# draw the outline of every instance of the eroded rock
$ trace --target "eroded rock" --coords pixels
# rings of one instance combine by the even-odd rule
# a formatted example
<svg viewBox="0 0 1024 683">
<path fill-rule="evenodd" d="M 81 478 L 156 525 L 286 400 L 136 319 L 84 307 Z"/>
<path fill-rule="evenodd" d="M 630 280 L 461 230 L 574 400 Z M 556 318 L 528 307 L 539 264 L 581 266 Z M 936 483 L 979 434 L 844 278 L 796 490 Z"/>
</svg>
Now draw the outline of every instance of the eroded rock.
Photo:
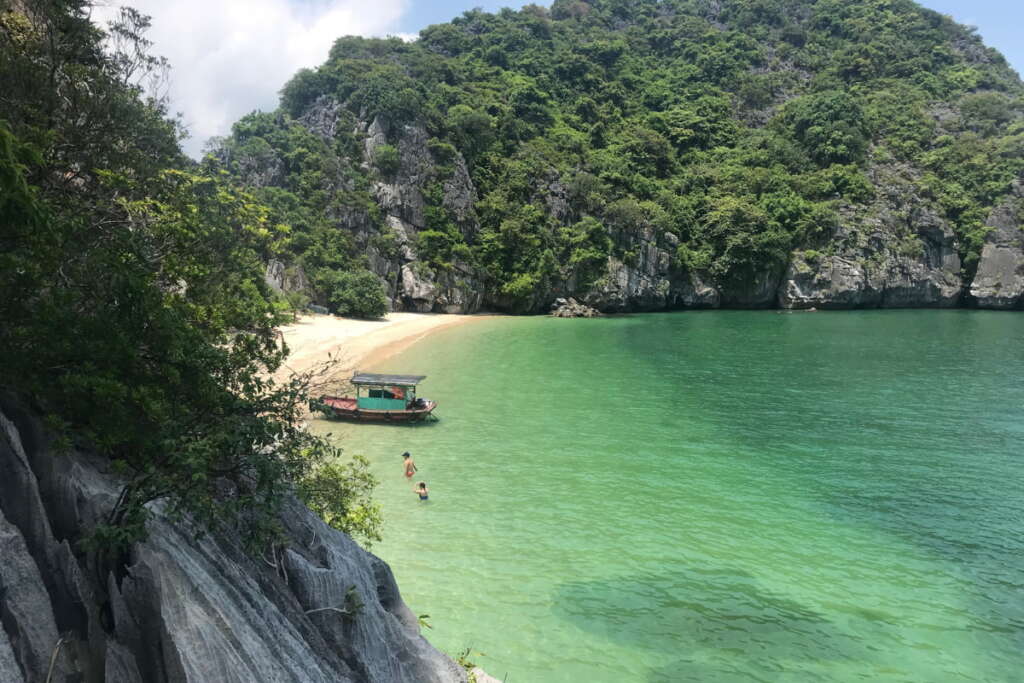
<svg viewBox="0 0 1024 683">
<path fill-rule="evenodd" d="M 872 169 L 872 178 L 881 191 L 871 204 L 844 208 L 837 231 L 819 249 L 795 252 L 778 286 L 777 301 L 781 308 L 951 307 L 960 304 L 964 287 L 961 275 L 961 263 L 953 230 L 943 218 L 918 195 L 913 170 L 901 166 Z"/>
<path fill-rule="evenodd" d="M 103 680 L 122 683 L 149 681 L 220 682 L 282 681 L 287 682 L 465 683 L 466 672 L 420 637 L 416 616 L 404 605 L 388 566 L 324 523 L 294 499 L 286 504 L 279 518 L 289 543 L 272 558 L 253 558 L 229 535 L 214 532 L 197 539 L 192 529 L 165 516 L 159 503 L 153 506 L 147 541 L 135 545 L 121 580 L 109 574 L 99 577 L 86 556 L 73 554 L 71 548 L 114 504 L 120 488 L 115 476 L 104 470 L 105 462 L 77 452 L 54 457 L 36 420 L 9 398 L 0 399 L 0 473 L 19 490 L 3 489 L 0 504 L 0 681 L 44 681 L 56 643 L 64 637 L 53 680 Z"/>
<path fill-rule="evenodd" d="M 676 257 L 680 236 L 643 218 L 605 225 L 614 247 L 599 276 L 563 262 L 544 275 L 539 286 L 528 296 L 511 297 L 477 264 L 429 261 L 421 250 L 420 233 L 437 228 L 428 224 L 428 196 L 436 202 L 439 183 L 441 208 L 469 245 L 477 244 L 482 228 L 476 208 L 479 198 L 465 159 L 457 149 L 435 144 L 422 121 L 397 126 L 379 119 L 356 121 L 355 133 L 362 138 L 362 159 L 338 161 L 342 165 L 358 164 L 371 177 L 370 194 L 377 207 L 342 202 L 332 205 L 329 218 L 350 235 L 369 269 L 383 280 L 393 310 L 472 313 L 484 308 L 524 313 L 543 313 L 552 299 L 569 297 L 604 313 L 685 308 L 785 308 L 952 307 L 970 301 L 988 309 L 1024 307 L 1024 250 L 1021 246 L 1019 213 L 1020 189 L 989 220 L 993 228 L 969 293 L 961 275 L 960 248 L 953 231 L 933 200 L 921 191 L 920 170 L 899 161 L 874 161 L 866 170 L 875 195 L 868 201 L 841 206 L 839 225 L 821 226 L 818 243 L 792 255 L 790 261 L 725 278 L 685 271 Z M 538 170 L 531 201 L 558 225 L 570 225 L 587 216 L 571 198 L 571 181 L 552 168 Z M 329 98 L 321 98 L 298 120 L 321 137 L 335 134 L 342 120 L 352 117 Z M 260 152 L 250 160 L 252 182 L 257 186 L 275 177 L 277 160 Z M 375 151 L 385 143 L 398 149 L 399 164 L 385 179 L 375 172 Z M 349 173 L 330 180 L 333 187 L 356 191 Z M 281 286 L 281 267 L 267 277 Z"/>
<path fill-rule="evenodd" d="M 591 318 L 601 316 L 600 312 L 593 308 L 580 303 L 575 299 L 571 297 L 567 299 L 563 298 L 557 298 L 552 305 L 551 315 L 554 317 L 565 318 Z"/>
<path fill-rule="evenodd" d="M 987 236 L 975 276 L 971 284 L 970 295 L 977 307 L 996 309 L 1011 309 L 1024 307 L 1024 183 L 1018 182 L 1014 188 L 1014 192 L 995 209 L 986 224 L 993 229 Z"/>
<path fill-rule="evenodd" d="M 264 277 L 267 284 L 275 291 L 285 293 L 299 291 L 305 291 L 310 288 L 310 284 L 303 268 L 298 265 L 290 267 L 278 259 L 269 259 Z"/>
</svg>

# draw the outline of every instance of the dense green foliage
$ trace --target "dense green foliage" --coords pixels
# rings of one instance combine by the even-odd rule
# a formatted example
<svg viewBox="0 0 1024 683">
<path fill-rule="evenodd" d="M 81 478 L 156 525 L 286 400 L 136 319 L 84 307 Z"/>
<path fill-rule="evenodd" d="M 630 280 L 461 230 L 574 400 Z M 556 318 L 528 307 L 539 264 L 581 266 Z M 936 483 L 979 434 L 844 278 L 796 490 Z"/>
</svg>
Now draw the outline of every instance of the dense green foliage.
<svg viewBox="0 0 1024 683">
<path fill-rule="evenodd" d="M 432 269 L 443 268 L 456 258 L 484 269 L 493 293 L 523 308 L 554 279 L 600 279 L 609 255 L 628 263 L 635 255 L 629 235 L 644 232 L 662 244 L 678 244 L 676 265 L 725 285 L 779 266 L 793 248 L 820 248 L 832 233 L 843 205 L 869 205 L 878 193 L 873 170 L 906 168 L 921 201 L 936 204 L 954 227 L 968 271 L 978 256 L 986 215 L 1024 168 L 1021 82 L 998 53 L 985 47 L 971 30 L 907 0 L 558 0 L 549 9 L 534 5 L 490 14 L 475 10 L 423 31 L 416 43 L 347 37 L 336 42 L 325 65 L 299 73 L 284 89 L 277 115 L 255 115 L 240 122 L 226 148 L 271 150 L 290 165 L 275 182 L 288 191 L 289 206 L 310 208 L 316 215 L 342 215 L 331 203 L 367 212 L 366 187 L 375 174 L 393 174 L 392 151 L 378 155 L 375 170 L 360 171 L 361 146 L 352 140 L 356 122 L 378 119 L 391 130 L 416 121 L 427 127 L 442 184 L 454 166 L 443 158 L 456 150 L 465 158 L 477 191 L 481 233 L 467 237 L 453 227 L 435 192 L 425 192 L 430 208 L 420 250 Z M 295 120 L 324 99 L 342 104 L 334 143 L 302 132 Z M 549 210 L 552 182 L 564 189 L 565 211 Z M 309 226 L 310 239 L 322 241 L 320 224 Z"/>
<path fill-rule="evenodd" d="M 329 303 L 339 314 L 360 317 L 378 318 L 386 314 L 386 299 L 382 284 L 377 276 L 367 271 L 357 272 L 330 271 L 325 284 Z"/>
<path fill-rule="evenodd" d="M 253 113 L 235 124 L 231 139 L 220 143 L 217 160 L 207 157 L 205 167 L 210 174 L 226 171 L 236 178 L 248 178 L 248 189 L 257 200 L 269 208 L 272 222 L 289 226 L 289 233 L 279 246 L 283 256 L 301 266 L 310 278 L 316 301 L 338 313 L 367 317 L 378 317 L 386 312 L 387 300 L 382 290 L 378 293 L 363 287 L 356 296 L 338 296 L 340 290 L 353 290 L 351 282 L 365 282 L 369 274 L 356 246 L 348 234 L 336 229 L 335 222 L 342 217 L 358 216 L 358 221 L 379 224 L 379 212 L 369 193 L 369 182 L 361 170 L 346 161 L 358 155 L 356 139 L 351 133 L 355 119 L 341 111 L 341 120 L 337 125 L 338 134 L 332 146 L 304 127 L 283 117 L 262 113 Z M 398 163 L 398 149 L 384 145 L 374 160 L 379 173 L 386 176 L 394 173 Z"/>
<path fill-rule="evenodd" d="M 88 21 L 88 4 L 79 0 L 29 2 L 23 12 L 0 5 L 0 249 L 0 355 L 5 359 L 0 389 L 14 391 L 33 403 L 71 441 L 107 456 L 127 482 L 116 506 L 91 537 L 93 548 L 117 548 L 143 535 L 147 503 L 161 499 L 202 527 L 241 520 L 253 539 L 268 538 L 278 503 L 321 459 L 337 457 L 337 451 L 301 427 L 309 376 L 278 383 L 270 379 L 286 355 L 274 328 L 280 320 L 263 279 L 264 264 L 288 234 L 253 197 L 230 187 L 222 175 L 196 173 L 180 154 L 177 125 L 166 117 L 162 102 L 145 97 L 141 82 L 160 73 L 163 63 L 146 55 L 145 18 L 128 9 L 111 29 L 110 49 L 103 49 L 104 34 Z M 360 510 L 372 482 L 354 477 L 335 505 L 358 500 Z"/>
<path fill-rule="evenodd" d="M 369 470 L 369 461 L 360 456 L 356 456 L 348 463 L 334 461 L 323 464 L 302 480 L 298 488 L 298 494 L 306 504 L 332 527 L 361 538 L 368 544 L 381 540 L 382 511 L 379 504 L 373 501 L 370 495 L 377 482 Z"/>
</svg>

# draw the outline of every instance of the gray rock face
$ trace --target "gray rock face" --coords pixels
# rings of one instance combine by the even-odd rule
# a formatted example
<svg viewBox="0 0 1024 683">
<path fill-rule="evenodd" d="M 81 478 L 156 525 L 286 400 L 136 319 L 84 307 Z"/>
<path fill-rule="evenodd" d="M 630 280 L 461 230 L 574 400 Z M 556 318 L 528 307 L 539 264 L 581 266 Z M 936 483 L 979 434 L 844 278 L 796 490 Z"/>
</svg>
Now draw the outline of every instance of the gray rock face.
<svg viewBox="0 0 1024 683">
<path fill-rule="evenodd" d="M 573 297 L 567 299 L 561 298 L 556 299 L 552 306 L 551 314 L 553 317 L 566 318 L 591 318 L 600 316 L 600 313 L 595 309 L 579 303 Z"/>
<path fill-rule="evenodd" d="M 342 105 L 333 98 L 325 95 L 319 97 L 314 103 L 298 120 L 303 126 L 326 140 L 333 140 L 336 134 Z"/>
<path fill-rule="evenodd" d="M 742 308 L 768 308 L 774 305 L 780 282 L 780 273 L 778 269 L 768 268 L 751 274 L 741 282 L 732 282 L 721 288 L 721 304 L 724 306 Z"/>
<path fill-rule="evenodd" d="M 15 656 L 11 642 L 5 631 L 0 630 L 0 671 L 4 676 L 5 683 L 24 683 L 24 677 L 22 676 L 21 669 Z"/>
<path fill-rule="evenodd" d="M 565 296 L 579 296 L 587 305 L 605 313 L 666 310 L 673 308 L 712 308 L 720 306 L 721 296 L 719 290 L 704 283 L 696 274 L 680 272 L 673 268 L 672 251 L 679 242 L 674 235 L 666 234 L 659 241 L 652 228 L 644 226 L 635 231 L 621 231 L 616 234 L 616 242 L 622 249 L 630 252 L 633 256 L 628 263 L 614 256 L 608 258 L 605 275 L 588 288 L 581 288 L 570 278 L 564 289 Z"/>
<path fill-rule="evenodd" d="M 104 463 L 81 453 L 54 455 L 36 421 L 8 397 L 0 401 L 0 599 L 0 681 L 45 681 L 52 653 L 56 650 L 53 681 L 104 680 L 111 683 L 249 681 L 424 683 L 466 682 L 466 672 L 420 637 L 417 620 L 403 602 L 388 566 L 324 523 L 296 501 L 288 502 L 280 518 L 290 543 L 273 558 L 251 558 L 234 539 L 218 533 L 196 538 L 191 530 L 166 518 L 156 505 L 148 539 L 134 547 L 123 577 L 99 576 L 86 555 L 73 555 L 71 547 L 113 505 L 119 490 L 115 477 L 103 471 Z"/>
<path fill-rule="evenodd" d="M 1024 307 L 1024 182 L 1018 181 L 1012 194 L 994 210 L 986 224 L 993 229 L 987 236 L 974 279 L 971 284 L 970 295 L 976 305 L 982 308 L 1011 309 Z"/>
<path fill-rule="evenodd" d="M 264 277 L 267 284 L 275 291 L 283 293 L 308 290 L 310 286 L 307 276 L 301 266 L 288 267 L 281 260 L 271 259 L 268 263 Z"/>
<path fill-rule="evenodd" d="M 671 289 L 671 282 L 654 268 L 648 267 L 654 262 L 647 257 L 653 256 L 657 259 L 657 250 L 651 246 L 650 250 L 641 250 L 642 255 L 638 266 L 629 265 L 614 257 L 609 258 L 607 266 L 607 274 L 596 283 L 585 295 L 583 299 L 587 305 L 604 312 L 621 312 L 629 310 L 657 310 L 667 308 Z"/>
<path fill-rule="evenodd" d="M 420 312 L 428 312 L 432 311 L 440 289 L 437 283 L 427 277 L 422 277 L 417 273 L 416 264 L 408 263 L 402 266 L 401 273 L 401 292 L 407 309 Z"/>
<path fill-rule="evenodd" d="M 477 196 L 464 159 L 458 154 L 451 164 L 453 170 L 448 177 L 442 177 L 428 146 L 429 135 L 421 125 L 405 125 L 398 131 L 389 131 L 378 118 L 372 122 L 365 132 L 365 163 L 369 166 L 376 148 L 384 144 L 392 144 L 399 149 L 400 166 L 392 178 L 374 184 L 373 194 L 384 215 L 385 228 L 397 245 L 396 253 L 385 255 L 371 247 L 368 251 L 371 269 L 385 281 L 394 308 L 422 312 L 471 313 L 481 309 L 484 297 L 484 286 L 479 276 L 466 264 L 455 262 L 449 270 L 437 273 L 420 261 L 416 248 L 418 233 L 429 228 L 425 218 L 426 202 L 422 193 L 430 182 L 441 182 L 443 189 L 442 206 L 450 212 L 464 236 L 471 240 L 480 229 L 475 209 Z"/>
<path fill-rule="evenodd" d="M 0 674 L 8 671 L 18 680 L 23 680 L 21 672 L 44 672 L 49 670 L 49 658 L 59 639 L 58 632 L 42 578 L 20 532 L 0 514 L 0 574 L 0 620 L 4 625 L 4 632 L 0 638 Z M 3 680 L 9 680 L 4 673 Z"/>
<path fill-rule="evenodd" d="M 960 274 L 961 264 L 953 231 L 943 219 L 917 196 L 911 172 L 903 167 L 873 170 L 873 181 L 883 190 L 871 205 L 844 209 L 838 229 L 821 251 L 796 252 L 789 264 L 778 288 L 778 305 L 783 308 L 949 307 L 960 304 L 964 286 Z"/>
<path fill-rule="evenodd" d="M 394 216 L 421 229 L 425 224 L 424 214 L 425 204 L 422 190 L 432 177 L 434 166 L 427 144 L 429 137 L 425 129 L 418 125 L 404 125 L 400 131 L 389 132 L 379 118 L 372 122 L 366 132 L 364 162 L 370 165 L 377 147 L 384 144 L 393 144 L 399 151 L 400 164 L 393 178 L 375 183 L 373 193 L 383 213 L 387 216 Z"/>
<path fill-rule="evenodd" d="M 694 308 L 703 309 L 721 307 L 721 295 L 718 289 L 706 283 L 696 274 L 691 273 L 684 277 L 673 281 L 672 294 L 674 305 L 683 308 Z"/>
<path fill-rule="evenodd" d="M 861 261 L 839 256 L 823 256 L 812 260 L 802 253 L 796 253 L 787 269 L 779 293 L 779 305 L 784 308 L 801 308 L 820 307 L 853 308 L 865 305 L 866 300 L 877 305 L 878 297 L 872 292 L 868 292 L 868 277 Z"/>
<path fill-rule="evenodd" d="M 465 161 L 460 154 L 454 162 L 454 171 L 451 177 L 443 182 L 444 191 L 443 206 L 451 211 L 457 222 L 464 237 L 471 240 L 479 230 L 479 224 L 475 209 L 477 198 L 476 189 L 470 177 L 468 168 Z"/>
</svg>

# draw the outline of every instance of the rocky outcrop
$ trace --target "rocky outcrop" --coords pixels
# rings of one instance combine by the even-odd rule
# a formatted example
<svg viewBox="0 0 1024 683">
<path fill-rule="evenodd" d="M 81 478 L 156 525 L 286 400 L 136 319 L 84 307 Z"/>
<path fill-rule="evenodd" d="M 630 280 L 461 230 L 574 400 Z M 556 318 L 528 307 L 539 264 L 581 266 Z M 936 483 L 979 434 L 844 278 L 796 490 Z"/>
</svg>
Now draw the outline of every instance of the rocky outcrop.
<svg viewBox="0 0 1024 683">
<path fill-rule="evenodd" d="M 364 131 L 364 168 L 372 166 L 375 152 L 381 145 L 390 144 L 399 150 L 399 165 L 394 174 L 373 184 L 372 193 L 383 215 L 385 240 L 394 246 L 388 254 L 373 245 L 372 230 L 355 230 L 357 239 L 366 243 L 370 269 L 379 275 L 385 283 L 394 308 L 422 312 L 471 313 L 481 309 L 484 299 L 484 286 L 479 274 L 466 264 L 458 261 L 442 271 L 436 271 L 420 260 L 417 247 L 418 235 L 427 228 L 425 191 L 430 183 L 440 183 L 443 191 L 441 204 L 450 214 L 465 238 L 472 240 L 480 229 L 475 209 L 477 196 L 464 159 L 457 153 L 444 170 L 431 153 L 427 131 L 419 124 L 402 125 L 393 130 L 378 118 L 371 122 Z"/>
<path fill-rule="evenodd" d="M 696 308 L 787 308 L 948 307 L 963 304 L 965 291 L 957 241 L 951 227 L 919 192 L 915 170 L 896 164 L 875 166 L 868 174 L 877 192 L 873 202 L 843 208 L 838 225 L 822 239 L 820 249 L 796 251 L 789 262 L 717 284 L 704 281 L 699 274 L 680 270 L 673 256 L 678 241 L 671 233 L 658 234 L 647 224 L 613 231 L 616 253 L 609 257 L 602 276 L 584 285 L 570 272 L 526 304 L 525 312 L 547 311 L 554 300 L 572 297 L 601 313 Z M 436 166 L 428 148 L 426 132 L 409 125 L 396 138 L 375 121 L 367 130 L 367 155 L 390 139 L 401 151 L 401 170 L 390 183 L 378 183 L 375 194 L 400 247 L 397 263 L 378 263 L 375 270 L 390 282 L 396 308 L 421 311 L 470 312 L 485 307 L 509 310 L 513 305 L 496 292 L 487 291 L 482 274 L 459 262 L 451 273 L 436 273 L 417 260 L 416 237 L 426 226 L 419 223 L 425 208 L 421 190 Z M 1022 262 L 1013 230 L 1006 227 L 993 233 L 976 280 L 979 306 L 1015 307 L 1024 292 L 1024 279 L 1013 274 Z M 445 185 L 445 207 L 457 216 L 468 240 L 480 229 L 473 209 L 475 191 L 461 155 L 454 164 L 455 171 Z M 564 183 L 552 176 L 538 188 L 538 198 L 555 219 L 569 220 Z M 1013 222 L 1005 216 L 992 218 L 999 224 Z M 1000 297 L 990 293 L 997 290 L 1011 293 Z"/>
<path fill-rule="evenodd" d="M 276 292 L 285 293 L 308 290 L 311 286 L 302 266 L 287 266 L 281 261 L 277 259 L 269 259 L 264 278 L 268 286 Z"/>
<path fill-rule="evenodd" d="M 377 118 L 367 127 L 364 145 L 365 153 L 364 160 L 367 165 L 372 164 L 377 147 L 389 143 L 398 149 L 400 162 L 396 173 L 385 180 L 380 180 L 374 184 L 373 193 L 381 210 L 386 217 L 396 217 L 421 230 L 425 225 L 424 213 L 426 204 L 422 191 L 434 173 L 434 163 L 427 145 L 429 137 L 425 129 L 419 125 L 404 125 L 399 130 L 391 131 Z"/>
<path fill-rule="evenodd" d="M 411 261 L 401 266 L 401 286 L 398 293 L 403 309 L 421 312 L 466 313 L 480 310 L 483 298 L 483 288 L 469 267 L 460 263 L 454 265 L 451 271 L 440 274 L 435 273 L 422 263 L 417 261 Z"/>
<path fill-rule="evenodd" d="M 570 297 L 569 299 L 560 298 L 556 299 L 552 306 L 551 314 L 553 317 L 566 318 L 591 318 L 601 316 L 600 312 L 593 308 L 579 303 L 576 299 Z"/>
<path fill-rule="evenodd" d="M 583 291 L 582 298 L 587 305 L 604 312 L 614 313 L 635 310 L 641 311 L 660 310 L 668 308 L 670 300 L 671 280 L 656 266 L 651 268 L 661 255 L 652 247 L 648 256 L 654 256 L 654 260 L 648 260 L 642 256 L 639 264 L 635 266 L 627 264 L 615 256 L 609 257 L 605 275 L 594 283 L 592 287 Z"/>
<path fill-rule="evenodd" d="M 296 682 L 465 682 L 466 672 L 420 637 L 416 616 L 404 605 L 389 567 L 322 522 L 296 501 L 287 502 L 280 519 L 289 543 L 272 558 L 252 558 L 233 537 L 214 533 L 197 538 L 193 531 L 154 507 L 147 541 L 134 545 L 122 574 L 102 573 L 77 543 L 114 504 L 119 490 L 116 477 L 105 470 L 105 463 L 81 452 L 55 454 L 46 434 L 30 414 L 7 396 L 0 404 L 0 681 L 23 682 L 82 680 L 116 683 L 292 681 Z"/>
<path fill-rule="evenodd" d="M 987 236 L 970 290 L 970 296 L 974 304 L 981 308 L 1004 309 L 1024 308 L 1024 181 L 1018 181 L 1014 187 L 1013 193 L 993 211 L 986 224 L 992 229 Z"/>
<path fill-rule="evenodd" d="M 736 277 L 720 288 L 720 301 L 722 306 L 736 308 L 752 308 L 757 309 L 774 307 L 781 276 L 781 269 L 772 266 L 766 268 L 750 273 L 741 279 Z"/>
<path fill-rule="evenodd" d="M 337 132 L 338 126 L 342 119 L 343 107 L 337 100 L 329 96 L 322 95 L 308 108 L 298 120 L 304 127 L 325 140 L 333 141 Z"/>
<path fill-rule="evenodd" d="M 844 209 L 834 233 L 822 245 L 821 250 L 805 250 L 794 254 L 778 288 L 778 305 L 783 308 L 845 308 L 952 307 L 961 303 L 964 286 L 961 276 L 961 264 L 953 231 L 946 221 L 917 194 L 912 172 L 906 168 L 875 168 L 870 175 L 880 191 L 872 203 Z"/>
<path fill-rule="evenodd" d="M 618 250 L 629 255 L 628 261 L 617 256 L 609 257 L 605 266 L 605 274 L 590 285 L 583 286 L 570 275 L 565 285 L 556 289 L 564 297 L 572 296 L 580 298 L 585 304 L 603 313 L 666 310 L 676 308 L 715 308 L 721 304 L 721 295 L 718 289 L 703 282 L 697 274 L 680 271 L 675 265 L 673 252 L 678 245 L 678 239 L 670 233 L 659 235 L 649 226 L 643 225 L 631 230 L 619 230 L 614 235 Z"/>
</svg>

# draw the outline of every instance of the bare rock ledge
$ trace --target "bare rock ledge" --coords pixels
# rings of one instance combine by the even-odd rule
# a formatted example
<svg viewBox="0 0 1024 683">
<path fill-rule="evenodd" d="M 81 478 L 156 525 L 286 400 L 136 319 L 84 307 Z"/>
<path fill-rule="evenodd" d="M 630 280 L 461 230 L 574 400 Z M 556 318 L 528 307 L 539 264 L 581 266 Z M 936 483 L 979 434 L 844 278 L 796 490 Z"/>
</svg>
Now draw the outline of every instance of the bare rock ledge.
<svg viewBox="0 0 1024 683">
<path fill-rule="evenodd" d="M 36 417 L 8 395 L 0 398 L 0 682 L 35 683 L 47 680 L 52 657 L 54 682 L 153 683 L 351 682 L 384 683 L 466 683 L 467 672 L 421 637 L 416 617 L 404 603 L 388 565 L 327 525 L 294 499 L 285 506 L 280 519 L 290 542 L 275 563 L 249 557 L 234 538 L 221 534 L 196 535 L 155 508 L 148 539 L 132 548 L 123 576 L 101 575 L 77 549 L 77 541 L 113 506 L 119 489 L 116 478 L 105 470 L 105 462 L 82 452 L 56 454 Z M 351 602 L 354 594 L 362 605 L 350 615 L 342 613 Z"/>
</svg>

